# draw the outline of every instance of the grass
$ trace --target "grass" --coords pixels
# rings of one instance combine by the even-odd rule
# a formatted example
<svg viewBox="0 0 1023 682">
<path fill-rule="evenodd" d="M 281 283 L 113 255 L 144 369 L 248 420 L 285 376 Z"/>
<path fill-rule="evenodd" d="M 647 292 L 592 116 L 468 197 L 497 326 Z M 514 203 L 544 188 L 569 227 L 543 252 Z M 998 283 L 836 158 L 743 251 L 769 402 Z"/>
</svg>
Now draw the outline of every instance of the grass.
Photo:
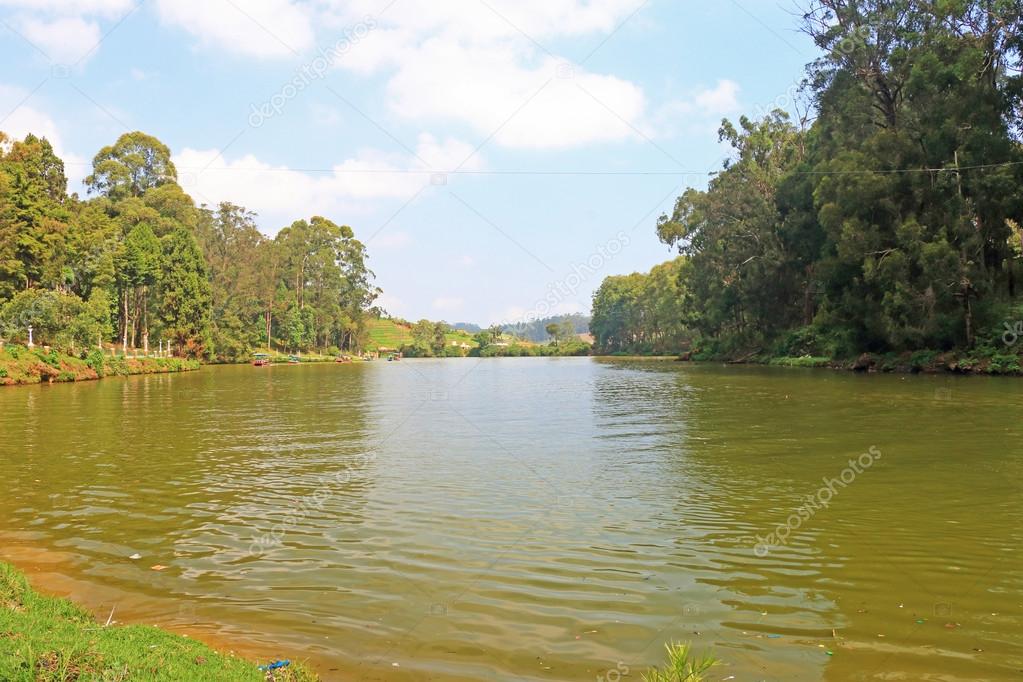
<svg viewBox="0 0 1023 682">
<path fill-rule="evenodd" d="M 92 680 L 111 682 L 135 680 L 211 682 L 238 681 L 313 682 L 318 678 L 299 663 L 276 671 L 271 675 L 258 670 L 255 663 L 220 653 L 197 641 L 150 626 L 105 626 L 95 621 L 89 613 L 66 599 L 43 596 L 32 590 L 23 574 L 7 564 L 0 562 L 0 680 L 15 682 L 66 682 Z"/>
<path fill-rule="evenodd" d="M 769 359 L 768 364 L 774 366 L 799 367 L 829 367 L 832 361 L 826 357 L 816 357 L 807 355 L 796 357 L 780 357 Z"/>
<path fill-rule="evenodd" d="M 670 662 L 663 668 L 656 668 L 644 674 L 642 678 L 643 682 L 704 682 L 707 672 L 719 663 L 711 654 L 705 654 L 698 656 L 692 652 L 691 643 L 672 643 L 665 646 Z"/>
<path fill-rule="evenodd" d="M 400 324 L 393 320 L 381 318 L 367 320 L 368 339 L 367 348 L 374 351 L 382 347 L 390 349 L 398 349 L 405 345 L 410 345 L 414 343 L 411 327 Z M 471 334 L 460 330 L 453 330 L 445 334 L 446 345 L 450 345 L 452 342 L 465 343 L 473 347 L 476 345 Z"/>
<path fill-rule="evenodd" d="M 5 344 L 0 350 L 0 385 L 35 384 L 49 382 L 68 382 L 94 380 L 107 376 L 120 376 L 188 371 L 198 369 L 200 365 L 197 361 L 174 358 L 137 358 L 107 355 L 98 350 L 91 351 L 85 359 L 37 346 L 31 349 L 15 344 Z"/>
<path fill-rule="evenodd" d="M 389 319 L 372 319 L 367 322 L 368 339 L 368 349 L 375 350 L 381 347 L 396 349 L 405 344 L 412 344 L 411 328 L 397 323 Z"/>
</svg>

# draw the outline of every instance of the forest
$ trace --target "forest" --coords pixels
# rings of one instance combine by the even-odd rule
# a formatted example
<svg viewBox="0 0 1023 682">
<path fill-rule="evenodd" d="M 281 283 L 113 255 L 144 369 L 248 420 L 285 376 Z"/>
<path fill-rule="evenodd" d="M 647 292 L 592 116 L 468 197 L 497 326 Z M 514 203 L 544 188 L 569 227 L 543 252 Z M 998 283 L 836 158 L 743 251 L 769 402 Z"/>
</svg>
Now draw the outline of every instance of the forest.
<svg viewBox="0 0 1023 682">
<path fill-rule="evenodd" d="M 646 273 L 608 277 L 594 295 L 591 329 L 602 352 L 670 353 L 692 351 L 711 357 L 735 358 L 748 355 L 848 357 L 863 353 L 995 349 L 1023 317 L 1020 301 L 1023 248 L 1023 75 L 1023 4 L 1008 0 L 921 2 L 905 0 L 815 0 L 803 9 L 801 25 L 823 54 L 807 67 L 801 90 L 805 107 L 720 123 L 719 138 L 733 153 L 704 189 L 688 188 L 656 225 L 658 239 L 678 249 L 679 257 Z"/>
<path fill-rule="evenodd" d="M 364 246 L 349 227 L 319 216 L 297 220 L 269 239 L 258 230 L 253 212 L 226 202 L 215 207 L 199 206 L 180 188 L 169 148 L 153 136 L 132 131 L 97 153 L 86 183 L 88 198 L 68 193 L 64 166 L 47 140 L 32 135 L 14 141 L 0 133 L 0 339 L 25 343 L 31 326 L 35 342 L 77 354 L 100 345 L 115 345 L 122 352 L 168 349 L 173 356 L 228 361 L 246 357 L 254 348 L 269 347 L 295 352 L 314 348 L 332 353 L 358 348 L 365 336 L 365 320 L 377 295 Z"/>
</svg>

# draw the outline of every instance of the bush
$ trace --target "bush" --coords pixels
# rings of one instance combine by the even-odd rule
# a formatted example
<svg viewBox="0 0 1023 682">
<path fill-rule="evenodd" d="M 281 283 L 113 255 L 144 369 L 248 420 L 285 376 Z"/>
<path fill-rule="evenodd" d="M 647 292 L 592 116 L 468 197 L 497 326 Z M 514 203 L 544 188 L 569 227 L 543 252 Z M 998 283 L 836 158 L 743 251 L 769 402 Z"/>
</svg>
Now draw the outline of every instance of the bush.
<svg viewBox="0 0 1023 682">
<path fill-rule="evenodd" d="M 85 359 L 87 365 L 99 375 L 103 376 L 105 357 L 103 351 L 100 349 L 95 349 L 89 353 Z"/>
<path fill-rule="evenodd" d="M 990 364 L 987 371 L 993 374 L 1018 374 L 1021 370 L 1020 360 L 1019 356 L 1007 354 L 994 354 L 991 358 Z"/>
</svg>

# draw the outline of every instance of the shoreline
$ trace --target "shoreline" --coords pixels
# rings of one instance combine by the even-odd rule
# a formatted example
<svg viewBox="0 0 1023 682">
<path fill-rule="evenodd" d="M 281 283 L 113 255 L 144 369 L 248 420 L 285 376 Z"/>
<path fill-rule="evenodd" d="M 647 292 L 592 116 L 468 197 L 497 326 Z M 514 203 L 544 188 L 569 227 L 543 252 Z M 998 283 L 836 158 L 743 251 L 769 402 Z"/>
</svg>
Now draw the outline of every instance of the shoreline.
<svg viewBox="0 0 1023 682">
<path fill-rule="evenodd" d="M 85 354 L 85 358 L 55 351 L 42 346 L 28 347 L 15 344 L 5 344 L 0 349 L 0 386 L 15 386 L 93 381 L 109 377 L 175 373 L 198 370 L 202 365 L 198 361 L 178 358 L 110 356 L 97 349 Z"/>
<path fill-rule="evenodd" d="M 159 670 L 171 679 L 178 675 L 197 680 L 254 680 L 274 679 L 280 682 L 318 682 L 319 678 L 305 661 L 292 660 L 290 666 L 276 670 L 273 679 L 257 667 L 272 662 L 263 653 L 267 646 L 229 632 L 218 633 L 202 627 L 152 623 L 151 619 L 133 616 L 129 609 L 126 622 L 114 608 L 108 616 L 88 608 L 72 596 L 79 580 L 53 570 L 60 562 L 59 554 L 48 550 L 32 550 L 39 555 L 35 560 L 28 557 L 14 558 L 7 552 L 0 560 L 0 626 L 12 633 L 9 637 L 0 636 L 0 654 L 7 654 L 9 658 L 0 657 L 0 678 L 6 665 L 16 663 L 24 650 L 39 656 L 37 661 L 20 661 L 22 668 L 27 663 L 40 670 L 46 669 L 52 661 L 67 662 L 67 657 L 77 658 L 71 663 L 83 674 L 103 675 L 109 672 L 120 674 Z M 69 639 L 71 643 L 68 649 L 58 645 Z M 164 657 L 173 651 L 171 661 Z M 34 640 L 27 647 L 24 639 Z"/>
<path fill-rule="evenodd" d="M 939 352 L 931 351 L 900 352 L 886 354 L 864 353 L 857 357 L 844 360 L 806 355 L 797 357 L 752 355 L 737 358 L 725 356 L 697 357 L 691 352 L 683 353 L 650 355 L 632 354 L 603 354 L 590 356 L 598 359 L 641 361 L 667 361 L 697 364 L 720 364 L 734 366 L 752 366 L 819 369 L 869 374 L 926 374 L 935 375 L 1023 377 L 1023 357 L 1014 354 L 974 356 L 957 351 Z"/>
</svg>

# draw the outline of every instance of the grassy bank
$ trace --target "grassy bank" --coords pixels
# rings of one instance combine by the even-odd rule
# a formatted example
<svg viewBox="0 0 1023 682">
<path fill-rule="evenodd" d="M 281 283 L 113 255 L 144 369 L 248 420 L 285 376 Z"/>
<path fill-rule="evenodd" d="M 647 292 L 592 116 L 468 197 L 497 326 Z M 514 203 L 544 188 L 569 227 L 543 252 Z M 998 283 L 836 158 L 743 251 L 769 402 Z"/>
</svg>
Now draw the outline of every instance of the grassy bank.
<svg viewBox="0 0 1023 682">
<path fill-rule="evenodd" d="M 277 670 L 270 675 L 259 670 L 257 664 L 218 652 L 197 641 L 149 626 L 105 626 L 95 621 L 90 614 L 68 600 L 40 595 L 31 589 L 24 575 L 9 565 L 0 561 L 0 679 L 15 682 L 62 682 L 74 680 L 188 680 L 196 682 L 230 680 L 258 682 L 264 680 L 303 682 L 317 680 L 316 676 L 297 663 Z"/>
<path fill-rule="evenodd" d="M 44 349 L 38 346 L 31 349 L 24 346 L 6 344 L 0 351 L 0 385 L 37 384 L 47 382 L 68 382 L 94 380 L 110 376 L 121 376 L 189 371 L 198 369 L 200 365 L 197 361 L 174 358 L 135 358 L 107 355 L 95 349 L 83 358 Z"/>
<path fill-rule="evenodd" d="M 972 351 L 942 352 L 925 350 L 912 352 L 877 354 L 865 353 L 854 358 L 838 359 L 808 355 L 793 357 L 772 357 L 757 355 L 743 359 L 744 362 L 791 367 L 818 367 L 865 372 L 902 373 L 944 373 L 1013 376 L 1023 375 L 1023 358 L 1018 354 L 986 349 L 979 349 Z M 694 355 L 693 360 L 704 359 Z"/>
</svg>

